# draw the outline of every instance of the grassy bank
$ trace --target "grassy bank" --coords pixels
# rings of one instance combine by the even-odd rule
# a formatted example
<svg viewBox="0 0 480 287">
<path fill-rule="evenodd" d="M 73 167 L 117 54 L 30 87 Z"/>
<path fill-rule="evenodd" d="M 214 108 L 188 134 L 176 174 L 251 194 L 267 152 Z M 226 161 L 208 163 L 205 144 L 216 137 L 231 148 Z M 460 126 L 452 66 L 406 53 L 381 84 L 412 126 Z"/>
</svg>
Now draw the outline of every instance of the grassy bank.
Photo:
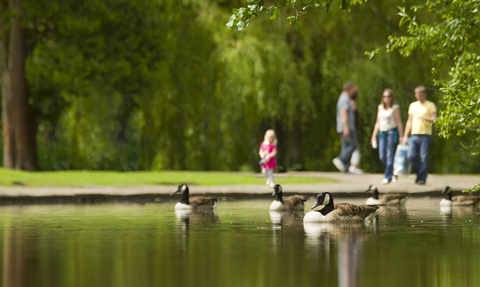
<svg viewBox="0 0 480 287">
<path fill-rule="evenodd" d="M 30 172 L 7 170 L 0 167 L 0 186 L 10 186 L 14 185 L 39 187 L 44 186 L 79 186 L 98 185 L 121 186 L 148 185 L 176 185 L 182 183 L 211 186 L 216 185 L 260 184 L 264 185 L 266 179 L 258 174 L 244 173 L 216 172 L 174 171 L 152 172 L 154 171 L 128 172 L 96 171 L 66 171 L 44 172 Z M 328 183 L 332 182 L 331 180 L 314 178 L 294 177 L 276 177 L 276 183 L 280 184 L 323 183 Z"/>
</svg>

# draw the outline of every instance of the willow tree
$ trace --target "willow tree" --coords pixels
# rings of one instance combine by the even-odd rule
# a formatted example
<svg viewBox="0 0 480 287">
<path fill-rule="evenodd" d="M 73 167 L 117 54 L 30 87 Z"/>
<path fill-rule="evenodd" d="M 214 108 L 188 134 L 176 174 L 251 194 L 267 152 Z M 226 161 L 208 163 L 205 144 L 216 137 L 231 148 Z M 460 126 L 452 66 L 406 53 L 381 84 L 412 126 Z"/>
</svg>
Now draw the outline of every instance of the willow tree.
<svg viewBox="0 0 480 287">
<path fill-rule="evenodd" d="M 3 137 L 4 150 L 3 153 L 3 168 L 29 170 L 37 170 L 36 140 L 35 140 L 36 132 L 32 114 L 28 101 L 29 95 L 26 78 L 25 63 L 27 53 L 26 36 L 26 32 L 22 24 L 24 17 L 22 0 L 0 0 L 0 56 L 2 111 Z"/>
</svg>

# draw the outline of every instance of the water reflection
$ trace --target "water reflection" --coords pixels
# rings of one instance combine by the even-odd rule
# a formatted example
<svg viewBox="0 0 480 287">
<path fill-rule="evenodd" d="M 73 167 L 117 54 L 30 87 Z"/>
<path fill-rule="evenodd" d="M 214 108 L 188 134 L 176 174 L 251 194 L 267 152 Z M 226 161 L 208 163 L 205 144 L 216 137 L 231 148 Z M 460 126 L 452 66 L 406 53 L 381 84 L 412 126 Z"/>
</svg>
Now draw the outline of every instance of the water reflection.
<svg viewBox="0 0 480 287">
<path fill-rule="evenodd" d="M 175 214 L 177 219 L 180 219 L 183 225 L 188 228 L 190 223 L 199 224 L 206 224 L 218 222 L 219 218 L 216 210 L 175 210 Z"/>
<path fill-rule="evenodd" d="M 271 224 L 272 224 L 273 236 L 273 246 L 275 247 L 282 246 L 283 242 L 283 233 L 285 229 L 291 232 L 295 232 L 301 227 L 302 223 L 303 215 L 304 215 L 303 211 L 281 211 L 283 212 L 275 211 L 269 211 Z M 287 236 L 288 237 L 290 236 L 290 232 Z"/>
<path fill-rule="evenodd" d="M 382 206 L 378 209 L 377 213 L 379 216 L 394 217 L 406 217 L 407 215 L 407 211 L 405 207 L 406 206 Z"/>
<path fill-rule="evenodd" d="M 360 222 L 358 223 L 304 223 L 304 228 L 306 235 L 306 245 L 311 249 L 316 250 L 318 255 L 318 249 L 321 248 L 327 255 L 330 259 L 332 246 L 336 246 L 337 250 L 338 287 L 353 287 L 360 286 L 359 276 L 361 272 L 361 267 L 364 261 L 364 242 L 371 236 L 375 235 L 375 224 Z"/>
<path fill-rule="evenodd" d="M 281 212 L 277 211 L 269 211 L 270 215 L 270 219 L 273 225 L 275 226 L 292 225 L 297 224 L 301 224 L 303 219 L 304 213 L 303 211 L 285 211 Z"/>
<path fill-rule="evenodd" d="M 456 207 L 448 206 L 440 206 L 440 211 L 442 215 L 453 217 L 451 216 L 458 217 L 467 217 L 475 215 L 476 211 L 478 211 L 479 210 L 472 206 L 454 206 Z"/>
<path fill-rule="evenodd" d="M 2 281 L 4 286 L 103 286 L 166 286 L 179 287 L 190 286 L 205 287 L 228 286 L 236 287 L 251 286 L 386 286 L 390 287 L 417 286 L 480 286 L 480 215 L 472 208 L 453 208 L 451 219 L 439 212 L 438 199 L 414 199 L 408 201 L 407 209 L 389 209 L 379 216 L 377 224 L 302 224 L 302 213 L 268 213 L 268 200 L 242 200 L 227 202 L 218 207 L 217 213 L 174 213 L 172 204 L 70 206 L 0 207 L 0 254 L 2 258 Z"/>
<path fill-rule="evenodd" d="M 216 210 L 183 210 L 175 210 L 176 219 L 181 221 L 182 234 L 183 252 L 185 256 L 187 251 L 188 241 L 188 235 L 190 224 L 193 224 L 197 226 L 202 226 L 206 224 L 210 224 L 218 222 L 219 218 Z"/>
<path fill-rule="evenodd" d="M 20 287 L 27 286 L 27 279 L 31 271 L 33 271 L 30 267 L 34 265 L 35 261 L 28 253 L 26 246 L 35 242 L 29 242 L 29 238 L 24 235 L 24 231 L 20 229 L 15 229 L 5 225 L 4 231 L 3 258 L 3 286 L 11 286 Z"/>
</svg>

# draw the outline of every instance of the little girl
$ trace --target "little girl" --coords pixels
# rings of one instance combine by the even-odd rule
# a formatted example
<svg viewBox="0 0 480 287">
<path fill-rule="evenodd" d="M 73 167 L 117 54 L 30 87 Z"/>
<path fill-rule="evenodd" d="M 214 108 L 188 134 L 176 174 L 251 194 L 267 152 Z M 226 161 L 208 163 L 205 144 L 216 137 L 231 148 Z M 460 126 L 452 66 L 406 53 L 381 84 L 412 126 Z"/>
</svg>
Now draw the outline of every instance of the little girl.
<svg viewBox="0 0 480 287">
<path fill-rule="evenodd" d="M 260 147 L 259 154 L 262 159 L 261 161 L 262 173 L 265 174 L 268 178 L 266 182 L 270 187 L 274 187 L 275 183 L 274 182 L 273 172 L 276 167 L 277 163 L 275 157 L 277 153 L 277 139 L 275 133 L 273 129 L 268 129 L 265 134 L 264 139 Z"/>
</svg>

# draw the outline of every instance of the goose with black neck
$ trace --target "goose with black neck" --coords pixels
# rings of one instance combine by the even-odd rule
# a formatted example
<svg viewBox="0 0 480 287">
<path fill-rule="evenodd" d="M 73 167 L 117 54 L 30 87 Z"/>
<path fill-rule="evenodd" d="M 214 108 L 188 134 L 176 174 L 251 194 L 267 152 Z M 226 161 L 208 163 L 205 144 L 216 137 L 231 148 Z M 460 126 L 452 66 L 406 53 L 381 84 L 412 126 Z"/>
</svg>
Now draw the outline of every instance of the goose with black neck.
<svg viewBox="0 0 480 287">
<path fill-rule="evenodd" d="M 332 195 L 328 192 L 323 192 L 317 196 L 316 201 L 312 208 L 313 209 L 321 205 L 325 206 L 321 209 L 308 212 L 303 219 L 304 223 L 334 222 L 341 221 L 364 221 L 369 222 L 373 221 L 376 212 L 379 207 L 376 205 L 358 205 L 346 203 L 335 204 Z"/>
<path fill-rule="evenodd" d="M 207 209 L 214 209 L 217 204 L 217 198 L 213 197 L 198 196 L 189 198 L 189 187 L 185 184 L 180 184 L 177 190 L 171 195 L 182 192 L 182 197 L 180 201 L 175 206 L 175 210 L 186 210 Z"/>
</svg>

